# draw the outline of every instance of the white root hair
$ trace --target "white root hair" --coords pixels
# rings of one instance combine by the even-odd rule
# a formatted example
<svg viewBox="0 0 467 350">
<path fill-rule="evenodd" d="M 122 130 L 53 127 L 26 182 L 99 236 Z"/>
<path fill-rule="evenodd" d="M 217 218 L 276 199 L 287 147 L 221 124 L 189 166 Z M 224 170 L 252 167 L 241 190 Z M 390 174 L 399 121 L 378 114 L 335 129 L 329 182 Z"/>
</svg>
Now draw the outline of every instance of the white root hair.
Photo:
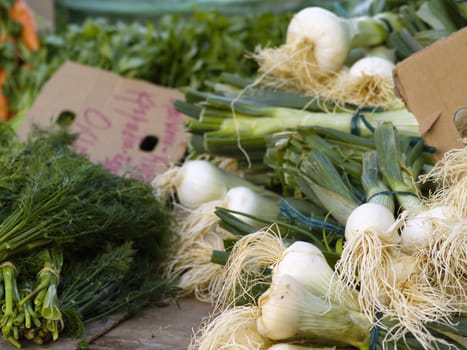
<svg viewBox="0 0 467 350">
<path fill-rule="evenodd" d="M 280 235 L 277 231 L 276 224 L 272 226 L 244 236 L 235 243 L 225 267 L 222 290 L 218 293 L 219 297 L 218 301 L 215 306 L 215 310 L 223 310 L 231 307 L 241 301 L 244 303 L 256 304 L 257 297 L 254 292 L 255 288 L 261 285 L 269 286 L 270 278 L 264 274 L 265 270 L 272 267 L 278 260 L 286 248 Z"/>
<path fill-rule="evenodd" d="M 218 314 L 205 319 L 201 326 L 191 339 L 188 350 L 265 350 L 271 345 L 271 341 L 261 335 L 257 329 L 256 322 L 259 312 L 258 306 L 239 306 L 225 310 Z"/>
</svg>

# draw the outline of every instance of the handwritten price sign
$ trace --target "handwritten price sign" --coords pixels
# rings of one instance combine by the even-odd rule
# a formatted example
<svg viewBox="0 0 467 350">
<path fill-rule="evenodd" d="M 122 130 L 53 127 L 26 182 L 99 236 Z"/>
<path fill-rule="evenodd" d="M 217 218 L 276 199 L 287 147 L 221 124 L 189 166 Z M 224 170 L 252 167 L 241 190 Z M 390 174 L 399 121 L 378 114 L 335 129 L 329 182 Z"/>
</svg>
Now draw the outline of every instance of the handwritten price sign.
<svg viewBox="0 0 467 350">
<path fill-rule="evenodd" d="M 28 117 L 21 134 L 25 136 L 33 123 L 44 126 L 55 123 L 65 111 L 72 116 L 71 129 L 79 135 L 73 146 L 80 152 L 88 154 L 91 160 L 102 163 L 106 168 L 115 173 L 124 174 L 150 181 L 154 178 L 156 174 L 182 158 L 186 150 L 187 137 L 184 131 L 185 117 L 174 109 L 173 103 L 178 98 L 184 97 L 177 91 L 154 85 L 140 80 L 126 79 L 112 73 L 68 62 L 67 61 L 55 74 L 44 87 L 39 96 L 28 113 Z"/>
</svg>

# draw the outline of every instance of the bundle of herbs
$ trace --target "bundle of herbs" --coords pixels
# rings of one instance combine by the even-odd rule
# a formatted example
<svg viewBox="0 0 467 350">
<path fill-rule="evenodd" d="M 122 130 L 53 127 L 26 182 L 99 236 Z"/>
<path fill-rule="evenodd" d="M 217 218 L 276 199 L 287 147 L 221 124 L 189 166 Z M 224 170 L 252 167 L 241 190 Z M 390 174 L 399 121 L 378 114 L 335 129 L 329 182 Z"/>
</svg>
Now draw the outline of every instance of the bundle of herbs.
<svg viewBox="0 0 467 350">
<path fill-rule="evenodd" d="M 163 303 L 177 291 L 161 277 L 161 265 L 165 260 L 171 239 L 170 228 L 170 212 L 154 196 L 152 187 L 147 182 L 111 173 L 101 165 L 91 162 L 86 155 L 78 154 L 70 145 L 76 136 L 63 129 L 53 131 L 35 128 L 26 141 L 20 142 L 7 124 L 2 124 L 0 130 L 2 145 L 8 147 L 0 149 L 0 218 L 0 261 L 1 279 L 0 295 L 2 306 L 0 325 L 3 337 L 19 348 L 25 339 L 30 339 L 39 344 L 50 339 L 55 340 L 66 330 L 73 336 L 82 336 L 84 331 L 83 323 L 118 310 L 133 311 L 149 303 Z"/>
<path fill-rule="evenodd" d="M 8 99 L 9 117 L 20 116 L 30 107 L 43 85 L 66 60 L 114 72 L 122 76 L 141 79 L 167 87 L 201 86 L 206 79 L 214 80 L 221 72 L 228 71 L 244 75 L 251 75 L 256 69 L 256 63 L 247 58 L 247 53 L 253 51 L 256 44 L 269 45 L 281 41 L 290 15 L 286 13 L 280 15 L 272 13 L 254 14 L 246 16 L 227 16 L 212 12 L 194 11 L 189 18 L 178 15 L 166 15 L 154 22 L 115 22 L 105 18 L 89 18 L 79 23 L 69 23 L 53 31 L 43 31 L 38 34 L 39 49 L 21 56 L 20 64 L 10 42 L 0 42 L 0 58 L 7 69 L 8 76 L 3 85 L 4 95 Z M 0 0 L 0 5 L 9 6 L 11 1 Z"/>
</svg>

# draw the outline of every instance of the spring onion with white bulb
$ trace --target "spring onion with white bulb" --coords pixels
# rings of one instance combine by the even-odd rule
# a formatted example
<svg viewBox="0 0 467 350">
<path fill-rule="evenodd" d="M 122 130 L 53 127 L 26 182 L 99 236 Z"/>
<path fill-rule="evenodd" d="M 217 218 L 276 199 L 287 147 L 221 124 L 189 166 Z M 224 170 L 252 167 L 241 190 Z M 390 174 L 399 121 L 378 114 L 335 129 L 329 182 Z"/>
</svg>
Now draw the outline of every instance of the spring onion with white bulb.
<svg viewBox="0 0 467 350">
<path fill-rule="evenodd" d="M 317 7 L 309 7 L 301 10 L 295 14 L 290 22 L 287 30 L 286 43 L 290 45 L 296 46 L 299 50 L 301 45 L 305 46 L 309 46 L 312 56 L 309 62 L 312 63 L 316 62 L 319 70 L 325 73 L 335 72 L 341 68 L 344 62 L 351 45 L 351 33 L 344 20 L 340 18 L 334 13 L 323 8 Z"/>
<path fill-rule="evenodd" d="M 259 228 L 265 225 L 261 222 L 253 218 L 255 217 L 260 217 L 275 221 L 279 214 L 279 197 L 271 192 L 266 195 L 266 191 L 260 194 L 245 186 L 238 186 L 230 189 L 219 206 L 239 213 L 233 215 L 242 219 L 242 221 L 254 227 Z"/>
<path fill-rule="evenodd" d="M 288 86 L 313 95 L 319 95 L 335 82 L 335 76 L 342 68 L 352 48 L 361 47 L 370 47 L 384 44 L 388 37 L 389 31 L 398 30 L 400 24 L 396 14 L 383 13 L 373 17 L 365 16 L 353 18 L 343 18 L 328 10 L 320 7 L 307 7 L 297 12 L 291 20 L 287 29 L 287 36 L 284 44 L 276 48 L 265 48 L 257 50 L 255 57 L 259 65 L 259 72 L 263 74 L 260 78 L 265 78 L 265 83 L 278 87 Z"/>
<path fill-rule="evenodd" d="M 211 262 L 212 251 L 224 251 L 224 239 L 235 239 L 234 235 L 218 227 L 219 218 L 216 214 L 216 207 L 225 208 L 236 212 L 234 216 L 241 218 L 246 224 L 259 228 L 264 225 L 263 221 L 258 221 L 258 217 L 271 221 L 275 221 L 279 215 L 279 197 L 275 194 L 265 190 L 260 193 L 244 186 L 240 186 L 229 189 L 222 199 L 208 201 L 189 211 L 177 217 L 175 223 L 178 236 L 174 244 L 174 250 L 167 264 L 166 274 L 169 279 L 177 281 L 177 285 L 181 290 L 183 295 L 193 294 L 199 301 L 213 303 L 222 284 L 222 272 L 223 266 Z"/>
<path fill-rule="evenodd" d="M 401 250 L 427 261 L 422 272 L 428 278 L 451 299 L 455 299 L 462 310 L 466 309 L 465 302 L 467 298 L 465 274 L 465 267 L 467 263 L 467 207 L 466 202 L 467 174 L 467 153 L 465 148 L 448 151 L 432 170 L 420 180 L 424 182 L 435 181 L 441 185 L 431 196 L 424 198 L 421 206 L 411 210 L 407 210 L 407 219 L 401 231 Z"/>
<path fill-rule="evenodd" d="M 213 250 L 224 250 L 224 239 L 231 239 L 235 237 L 231 234 L 224 231 L 218 230 L 217 223 L 218 219 L 214 214 L 215 205 L 218 201 L 204 203 L 195 210 L 186 212 L 176 218 L 175 227 L 175 232 L 177 232 L 177 239 L 173 242 L 171 255 L 167 262 L 165 269 L 165 274 L 168 279 L 176 282 L 178 288 L 180 288 L 180 295 L 192 295 L 201 302 L 212 303 L 215 297 L 214 291 L 218 290 L 221 286 L 222 280 L 222 266 L 211 263 L 211 255 Z"/>
<path fill-rule="evenodd" d="M 457 301 L 454 301 L 436 285 L 428 275 L 423 273 L 426 260 L 419 257 L 401 253 L 399 249 L 400 237 L 397 230 L 402 223 L 401 219 L 395 220 L 392 212 L 382 205 L 374 203 L 365 203 L 356 209 L 349 217 L 346 227 L 346 240 L 341 256 L 336 265 L 336 278 L 342 280 L 345 286 L 359 290 L 358 301 L 363 313 L 370 319 L 374 319 L 381 328 L 387 332 L 387 341 L 398 341 L 405 338 L 409 334 L 417 339 L 420 344 L 429 348 L 432 344 L 443 343 L 442 339 L 436 338 L 425 325 L 430 322 L 437 322 L 447 326 L 452 323 L 451 318 L 455 313 Z M 392 324 L 385 323 L 384 318 L 390 319 Z M 383 315 L 383 320 L 378 320 L 379 314 Z M 337 289 L 342 285 L 336 284 Z"/>
<path fill-rule="evenodd" d="M 395 66 L 394 62 L 384 57 L 374 55 L 364 57 L 354 62 L 350 68 L 339 73 L 336 82 L 327 94 L 328 98 L 334 100 L 352 104 L 362 107 L 367 106 L 379 106 L 388 109 L 392 109 L 401 108 L 402 102 L 395 94 L 394 89 L 393 70 Z"/>
<path fill-rule="evenodd" d="M 356 62 L 350 67 L 349 74 L 354 77 L 357 78 L 364 76 L 380 76 L 388 78 L 392 78 L 392 72 L 395 66 L 394 63 L 384 58 L 376 56 L 368 56 L 361 59 Z"/>
<path fill-rule="evenodd" d="M 371 318 L 375 312 L 374 307 L 374 300 L 379 300 L 380 292 L 380 277 L 374 277 L 380 274 L 385 275 L 386 271 L 386 267 L 390 265 L 390 252 L 387 247 L 393 246 L 399 242 L 399 236 L 396 230 L 397 226 L 393 213 L 386 207 L 380 204 L 371 202 L 362 204 L 352 211 L 348 218 L 345 228 L 345 241 L 343 250 L 335 268 L 338 274 L 338 279 L 342 280 L 345 286 L 348 286 L 354 289 L 360 288 L 359 297 L 360 304 L 364 312 Z"/>
<path fill-rule="evenodd" d="M 359 289 L 359 299 L 360 306 L 365 314 L 376 319 L 378 314 L 392 320 L 392 326 L 382 321 L 378 324 L 386 333 L 387 341 L 396 341 L 406 338 L 408 333 L 427 349 L 446 342 L 431 332 L 427 324 L 434 322 L 448 327 L 454 322 L 453 317 L 464 312 L 466 296 L 465 287 L 466 240 L 467 234 L 465 216 L 458 215 L 465 207 L 465 176 L 466 166 L 464 149 L 446 155 L 445 161 L 433 168 L 432 172 L 423 176 L 425 181 L 436 181 L 444 184 L 443 189 L 432 194 L 426 199 L 420 199 L 410 202 L 403 214 L 395 220 L 391 211 L 380 205 L 381 214 L 366 214 L 365 208 L 375 207 L 379 204 L 371 203 L 363 204 L 350 215 L 346 227 L 346 240 L 340 259 L 336 265 L 336 278 L 340 278 L 348 286 Z M 388 172 L 387 163 L 379 164 L 394 189 L 398 188 L 395 184 L 414 181 L 409 167 L 405 168 L 406 176 L 395 168 Z M 386 146 L 398 144 L 394 136 L 388 138 L 382 137 L 377 143 L 386 141 Z M 389 149 L 377 147 L 379 157 L 383 149 Z"/>
<path fill-rule="evenodd" d="M 405 253 L 413 254 L 420 250 L 424 249 L 426 245 L 429 245 L 436 227 L 436 226 L 441 225 L 443 220 L 446 221 L 450 219 L 449 214 L 452 210 L 449 206 L 437 206 L 426 210 L 422 211 L 410 218 L 408 218 L 401 232 L 401 248 Z"/>
<path fill-rule="evenodd" d="M 356 297 L 352 290 L 343 288 L 337 294 L 337 289 L 335 288 L 329 288 L 333 276 L 333 272 L 322 252 L 315 246 L 308 242 L 296 241 L 289 246 L 285 250 L 274 266 L 272 272 L 272 279 L 273 281 L 283 275 L 288 275 L 294 278 L 315 295 L 322 298 L 328 298 L 333 303 L 347 308 L 353 310 L 359 309 Z M 331 290 L 331 295 L 327 293 Z"/>
<path fill-rule="evenodd" d="M 199 160 L 187 160 L 180 166 L 175 166 L 164 172 L 158 175 L 153 179 L 152 184 L 159 196 L 163 197 L 167 196 L 172 192 L 176 193 L 177 199 L 182 206 L 191 209 L 195 209 L 200 205 L 209 201 L 223 199 L 230 188 L 238 186 L 245 186 L 257 189 L 260 189 L 241 177 L 223 170 L 219 167 L 207 160 L 197 159 Z"/>
<path fill-rule="evenodd" d="M 327 295 L 332 279 L 332 270 L 319 250 L 312 243 L 296 242 L 287 247 L 282 237 L 275 230 L 269 229 L 255 232 L 242 237 L 234 245 L 226 267 L 223 288 L 224 295 L 220 295 L 219 303 L 215 307 L 215 315 L 199 332 L 195 337 L 195 349 L 208 349 L 217 348 L 221 342 L 227 348 L 266 349 L 276 340 L 297 340 L 297 336 L 308 342 L 352 344 L 363 349 L 368 345 L 371 323 L 359 310 L 353 291 L 347 290 L 339 295 L 335 294 L 328 300 Z M 261 294 L 258 300 L 253 296 L 258 290 Z M 252 340 L 244 338 L 248 333 Z M 292 288 L 288 288 L 289 282 L 293 284 Z M 238 305 L 247 301 L 245 306 Z M 255 323 L 251 324 L 253 318 Z"/>
<path fill-rule="evenodd" d="M 360 349 L 367 349 L 369 344 L 371 323 L 363 314 L 327 302 L 313 293 L 291 276 L 284 274 L 273 280 L 269 288 L 259 299 L 258 304 L 260 312 L 257 322 L 258 331 L 266 337 L 275 340 L 282 340 L 299 338 L 313 341 L 328 342 L 328 344 L 348 344 Z"/>
</svg>

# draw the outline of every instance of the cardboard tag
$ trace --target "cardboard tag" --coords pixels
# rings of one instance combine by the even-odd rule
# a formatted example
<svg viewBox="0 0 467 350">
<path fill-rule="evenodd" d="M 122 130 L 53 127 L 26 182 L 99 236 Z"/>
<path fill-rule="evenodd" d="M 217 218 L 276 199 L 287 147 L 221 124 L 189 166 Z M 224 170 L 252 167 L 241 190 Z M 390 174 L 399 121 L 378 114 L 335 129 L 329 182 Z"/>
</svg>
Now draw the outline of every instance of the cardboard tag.
<svg viewBox="0 0 467 350">
<path fill-rule="evenodd" d="M 454 115 L 459 109 L 467 107 L 467 27 L 443 39 L 409 57 L 396 65 L 394 73 L 396 92 L 404 101 L 408 110 L 415 115 L 419 123 L 421 134 L 428 145 L 436 147 L 437 151 L 434 155 L 434 160 L 439 160 L 445 152 L 451 149 L 463 148 L 462 138 L 454 123 Z"/>
<path fill-rule="evenodd" d="M 185 153 L 187 144 L 187 135 L 184 130 L 185 116 L 175 110 L 173 104 L 176 99 L 184 97 L 181 93 L 172 89 L 156 86 L 145 81 L 123 78 L 113 73 L 69 62 L 65 62 L 45 85 L 30 109 L 19 135 L 22 139 L 27 135 L 33 123 L 46 127 L 57 121 L 63 113 L 74 115 L 70 130 L 79 134 L 73 145 L 77 151 L 88 154 L 92 161 L 101 163 L 112 172 L 119 174 L 128 173 L 133 177 L 151 181 L 156 175 L 181 159 Z"/>
</svg>

